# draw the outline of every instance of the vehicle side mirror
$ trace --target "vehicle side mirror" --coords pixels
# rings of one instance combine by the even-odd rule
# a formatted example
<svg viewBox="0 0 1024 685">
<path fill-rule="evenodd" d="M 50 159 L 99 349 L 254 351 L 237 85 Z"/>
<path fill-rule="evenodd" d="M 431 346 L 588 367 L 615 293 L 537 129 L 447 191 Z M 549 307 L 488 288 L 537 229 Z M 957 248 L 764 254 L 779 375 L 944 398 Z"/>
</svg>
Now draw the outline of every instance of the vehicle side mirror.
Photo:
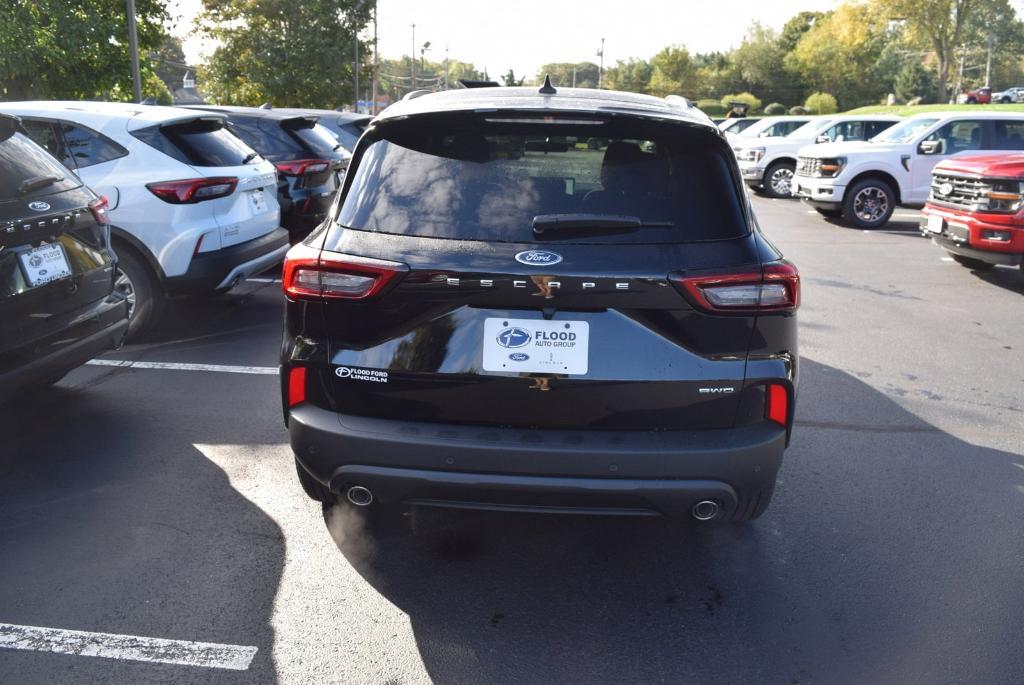
<svg viewBox="0 0 1024 685">
<path fill-rule="evenodd" d="M 815 144 L 819 144 L 832 142 L 832 140 L 829 136 L 825 135 L 818 135 L 815 140 Z"/>
<path fill-rule="evenodd" d="M 0 142 L 7 140 L 17 132 L 21 121 L 16 117 L 4 115 L 0 115 Z"/>
<path fill-rule="evenodd" d="M 920 154 L 927 155 L 932 155 L 941 154 L 944 146 L 942 140 L 926 140 L 921 142 L 918 149 Z"/>
</svg>

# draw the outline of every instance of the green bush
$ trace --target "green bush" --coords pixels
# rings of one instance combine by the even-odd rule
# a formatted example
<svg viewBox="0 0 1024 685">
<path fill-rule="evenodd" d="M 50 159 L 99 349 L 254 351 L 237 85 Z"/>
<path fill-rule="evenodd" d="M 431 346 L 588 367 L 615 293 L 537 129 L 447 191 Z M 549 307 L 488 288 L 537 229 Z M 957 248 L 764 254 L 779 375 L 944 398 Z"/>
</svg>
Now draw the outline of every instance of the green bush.
<svg viewBox="0 0 1024 685">
<path fill-rule="evenodd" d="M 727 109 L 731 109 L 731 102 L 742 102 L 749 105 L 748 114 L 752 114 L 761 110 L 762 102 L 759 98 L 748 92 L 742 92 L 744 93 L 726 95 L 721 98 L 721 105 Z"/>
<path fill-rule="evenodd" d="M 803 106 L 797 105 L 789 109 L 789 115 L 806 115 L 812 113 L 807 108 Z"/>
<path fill-rule="evenodd" d="M 783 104 L 775 102 L 768 105 L 764 108 L 764 113 L 771 116 L 782 115 L 786 114 L 787 108 Z"/>
<path fill-rule="evenodd" d="M 725 116 L 727 110 L 719 101 L 712 99 L 701 99 L 696 103 L 698 108 L 711 117 Z"/>
<path fill-rule="evenodd" d="M 814 114 L 831 114 L 838 112 L 838 104 L 835 97 L 829 93 L 815 92 L 808 97 L 804 104 L 805 109 Z"/>
</svg>

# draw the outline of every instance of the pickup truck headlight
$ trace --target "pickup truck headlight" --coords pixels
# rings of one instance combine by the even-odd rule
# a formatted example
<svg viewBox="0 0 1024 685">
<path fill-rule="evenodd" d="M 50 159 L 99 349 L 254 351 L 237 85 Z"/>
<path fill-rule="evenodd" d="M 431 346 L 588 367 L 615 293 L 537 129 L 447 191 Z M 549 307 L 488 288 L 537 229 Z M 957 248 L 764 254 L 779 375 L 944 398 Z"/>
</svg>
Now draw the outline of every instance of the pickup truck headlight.
<svg viewBox="0 0 1024 685">
<path fill-rule="evenodd" d="M 758 162 L 764 157 L 766 150 L 762 147 L 758 147 L 756 148 L 737 148 L 735 151 L 738 161 L 751 162 Z"/>
<path fill-rule="evenodd" d="M 1014 213 L 1021 209 L 1024 199 L 1024 183 L 1008 180 L 998 180 L 992 182 L 991 188 L 976 201 L 976 209 L 980 211 L 1007 213 Z"/>
<path fill-rule="evenodd" d="M 818 161 L 816 177 L 833 178 L 839 175 L 846 164 L 847 159 L 841 156 L 836 158 L 823 158 Z"/>
</svg>

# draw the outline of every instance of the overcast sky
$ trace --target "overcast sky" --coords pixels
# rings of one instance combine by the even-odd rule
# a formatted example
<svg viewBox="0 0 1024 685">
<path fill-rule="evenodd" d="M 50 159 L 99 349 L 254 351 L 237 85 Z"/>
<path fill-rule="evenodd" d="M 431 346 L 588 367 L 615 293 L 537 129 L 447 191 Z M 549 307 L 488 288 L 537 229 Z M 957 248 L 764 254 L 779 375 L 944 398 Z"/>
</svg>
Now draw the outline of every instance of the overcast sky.
<svg viewBox="0 0 1024 685">
<path fill-rule="evenodd" d="M 630 57 L 648 58 L 666 45 L 682 44 L 693 52 L 724 51 L 739 44 L 748 25 L 755 20 L 779 29 L 792 16 L 801 10 L 821 10 L 836 6 L 837 0 L 572 0 L 448 0 L 441 2 L 405 0 L 378 0 L 380 56 L 394 58 L 412 51 L 412 23 L 416 23 L 416 51 L 428 40 L 432 43 L 426 57 L 441 62 L 447 44 L 450 57 L 485 67 L 493 78 L 505 73 L 511 66 L 518 75 L 534 76 L 542 63 L 598 61 L 596 53 L 605 37 L 605 65 Z M 181 19 L 174 32 L 185 39 L 185 53 L 191 64 L 198 61 L 205 46 L 190 36 L 192 21 L 201 9 L 201 0 L 177 0 Z"/>
</svg>

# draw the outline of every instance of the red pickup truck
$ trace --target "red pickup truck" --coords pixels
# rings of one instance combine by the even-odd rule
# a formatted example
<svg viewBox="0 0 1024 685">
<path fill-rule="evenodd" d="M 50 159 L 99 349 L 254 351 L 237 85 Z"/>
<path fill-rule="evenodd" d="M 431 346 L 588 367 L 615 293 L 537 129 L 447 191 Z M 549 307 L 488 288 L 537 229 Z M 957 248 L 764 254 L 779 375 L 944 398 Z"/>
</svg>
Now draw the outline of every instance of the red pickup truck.
<svg viewBox="0 0 1024 685">
<path fill-rule="evenodd" d="M 1024 268 L 1024 152 L 1002 152 L 991 154 L 953 157 L 934 166 L 928 202 L 922 213 L 920 227 L 923 234 L 931 237 L 934 243 L 946 250 L 955 261 L 966 267 L 977 270 L 989 269 L 998 264 Z"/>
</svg>

